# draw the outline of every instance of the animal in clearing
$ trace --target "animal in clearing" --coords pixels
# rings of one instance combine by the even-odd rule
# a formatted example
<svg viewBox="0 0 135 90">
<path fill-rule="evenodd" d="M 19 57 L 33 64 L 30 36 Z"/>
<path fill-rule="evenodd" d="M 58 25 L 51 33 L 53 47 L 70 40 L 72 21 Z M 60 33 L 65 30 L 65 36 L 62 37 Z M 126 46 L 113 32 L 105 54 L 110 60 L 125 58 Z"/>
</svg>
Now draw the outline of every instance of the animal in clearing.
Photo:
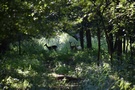
<svg viewBox="0 0 135 90">
<path fill-rule="evenodd" d="M 72 50 L 76 50 L 77 49 L 76 44 L 74 45 L 72 45 L 72 42 L 69 42 L 70 46 L 71 51 Z"/>
<path fill-rule="evenodd" d="M 73 46 L 72 42 L 69 42 L 70 46 L 70 49 L 73 50 L 81 50 L 82 49 L 81 46 L 74 44 Z"/>
<path fill-rule="evenodd" d="M 51 50 L 55 50 L 56 51 L 57 50 L 57 46 L 56 45 L 48 46 L 47 44 L 43 45 L 47 47 L 49 51 Z"/>
</svg>

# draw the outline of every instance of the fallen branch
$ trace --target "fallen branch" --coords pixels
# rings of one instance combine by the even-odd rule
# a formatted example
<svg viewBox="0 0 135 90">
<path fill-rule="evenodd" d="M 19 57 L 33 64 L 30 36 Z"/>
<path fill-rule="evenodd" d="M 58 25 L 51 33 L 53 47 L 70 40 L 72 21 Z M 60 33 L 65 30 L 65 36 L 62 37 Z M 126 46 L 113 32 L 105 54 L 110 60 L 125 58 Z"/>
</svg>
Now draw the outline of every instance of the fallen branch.
<svg viewBox="0 0 135 90">
<path fill-rule="evenodd" d="M 54 73 L 51 73 L 53 74 L 49 74 L 58 80 L 62 80 L 65 79 L 67 83 L 68 82 L 77 82 L 83 79 L 80 78 L 71 76 L 58 74 Z"/>
</svg>

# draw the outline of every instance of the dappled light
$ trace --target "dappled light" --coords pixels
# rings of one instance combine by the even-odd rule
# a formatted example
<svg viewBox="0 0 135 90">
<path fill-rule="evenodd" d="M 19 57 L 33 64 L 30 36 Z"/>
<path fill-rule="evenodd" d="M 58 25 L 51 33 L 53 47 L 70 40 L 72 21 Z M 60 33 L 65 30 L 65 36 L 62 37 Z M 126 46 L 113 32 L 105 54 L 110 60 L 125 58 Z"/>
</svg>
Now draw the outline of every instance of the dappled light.
<svg viewBox="0 0 135 90">
<path fill-rule="evenodd" d="M 70 47 L 63 49 L 68 49 L 64 51 L 59 50 L 55 52 L 56 51 L 48 51 L 43 44 L 47 42 L 45 38 L 40 38 L 42 39 L 33 39 L 30 41 L 23 41 L 22 44 L 22 49 L 21 49 L 23 53 L 18 57 L 16 57 L 17 51 L 14 49 L 8 53 L 7 51 L 7 57 L 2 59 L 5 59 L 5 61 L 1 67 L 3 68 L 2 75 L 1 79 L 2 79 L 1 85 L 5 86 L 1 88 L 4 88 L 9 89 L 9 88 L 13 89 L 17 89 L 24 88 L 22 89 L 49 88 L 61 88 L 65 89 L 74 88 L 79 89 L 83 88 L 84 90 L 91 89 L 96 90 L 98 89 L 103 90 L 107 88 L 110 89 L 120 88 L 126 90 L 131 88 L 131 83 L 125 80 L 123 75 L 123 79 L 119 77 L 120 73 L 113 71 L 108 61 L 104 60 L 100 66 L 96 66 L 97 59 L 96 54 L 97 56 L 97 51 L 96 49 L 88 50 L 76 50 L 74 51 L 70 50 Z M 106 55 L 107 53 L 103 51 L 102 54 L 102 59 L 109 59 L 108 55 Z M 18 48 L 12 44 L 11 48 Z M 66 44 L 63 44 L 63 47 L 66 47 Z M 15 57 L 10 57 L 12 56 L 10 55 L 15 56 Z M 63 41 L 63 43 L 66 42 L 67 41 Z M 24 49 L 26 53 L 24 53 Z M 63 85 L 64 87 L 60 86 Z"/>
<path fill-rule="evenodd" d="M 36 40 L 36 44 L 32 39 L 31 43 L 27 43 L 27 41 L 24 41 L 23 44 L 25 46 L 25 44 L 30 47 L 29 44 L 34 44 L 35 48 L 30 50 L 32 52 L 27 52 L 27 54 L 23 53 L 22 54 L 22 55 L 18 57 L 9 57 L 5 58 L 7 59 L 2 66 L 2 67 L 6 67 L 4 72 L 0 75 L 6 74 L 3 78 L 1 84 L 1 85 L 5 85 L 4 88 L 15 88 L 17 89 L 22 88 L 26 89 L 43 88 L 62 88 L 61 85 L 64 85 L 63 89 L 70 88 L 74 88 L 79 89 L 83 88 L 85 90 L 90 89 L 97 90 L 95 89 L 100 89 L 104 90 L 106 88 L 116 88 L 120 87 L 121 89 L 126 88 L 126 89 L 130 88 L 131 83 L 119 77 L 119 74 L 113 74 L 110 64 L 106 62 L 103 62 L 103 63 L 100 67 L 96 65 L 96 57 L 97 53 L 96 49 L 90 50 L 92 51 L 87 50 L 81 51 L 75 51 L 57 52 L 51 51 L 47 52 L 44 47 L 44 42 L 42 41 L 46 39 L 45 38 L 41 38 L 41 39 Z M 23 46 L 22 51 L 27 49 L 29 47 L 24 47 Z M 16 56 L 16 53 L 12 53 L 12 56 Z M 104 58 L 102 59 L 107 59 L 107 57 L 102 57 Z M 74 81 L 74 79 L 77 80 L 81 80 L 79 81 Z M 36 48 L 36 53 L 32 53 L 34 52 Z M 107 53 L 102 53 L 103 55 L 103 56 Z M 12 52 L 17 52 L 13 50 Z M 72 84 L 74 86 L 69 86 Z M 62 78 L 64 79 L 60 79 L 60 77 Z"/>
<path fill-rule="evenodd" d="M 11 0 L 0 0 L 0 66 L 0 90 L 135 90 L 135 24 L 135 0 Z"/>
</svg>

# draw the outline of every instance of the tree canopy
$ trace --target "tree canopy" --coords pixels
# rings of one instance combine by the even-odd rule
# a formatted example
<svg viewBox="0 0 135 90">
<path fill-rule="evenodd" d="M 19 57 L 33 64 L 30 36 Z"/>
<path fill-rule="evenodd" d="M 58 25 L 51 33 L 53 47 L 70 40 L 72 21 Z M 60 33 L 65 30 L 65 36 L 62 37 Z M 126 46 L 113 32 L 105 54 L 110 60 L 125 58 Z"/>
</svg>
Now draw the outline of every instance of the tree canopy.
<svg viewBox="0 0 135 90">
<path fill-rule="evenodd" d="M 86 81 L 100 84 L 97 85 L 100 90 L 107 87 L 109 88 L 113 88 L 113 85 L 122 90 L 125 88 L 130 88 L 130 85 L 122 79 L 118 78 L 118 82 L 114 83 L 117 85 L 111 83 L 115 79 L 110 78 L 109 73 L 111 76 L 113 71 L 120 77 L 125 77 L 126 79 L 134 84 L 134 80 L 133 82 L 135 69 L 134 68 L 135 63 L 134 59 L 135 47 L 135 0 L 0 0 L 0 69 L 1 67 L 0 74 L 0 90 L 1 88 L 1 82 L 7 85 L 6 80 L 13 78 L 7 76 L 13 71 L 14 73 L 10 76 L 20 78 L 21 76 L 27 78 L 23 82 L 27 83 L 29 87 L 28 82 L 34 84 L 38 86 L 37 81 L 37 77 L 41 81 L 42 78 L 50 80 L 49 75 L 45 77 L 44 73 L 46 70 L 46 73 L 53 71 L 64 74 L 74 74 L 84 77 L 88 80 L 80 83 L 87 83 Z M 76 78 L 64 75 L 60 75 L 54 74 L 61 78 L 83 80 Z M 57 44 L 50 46 L 49 39 Z M 18 58 L 15 52 L 19 52 Z M 61 41 L 55 39 L 58 37 L 58 36 Z M 102 81 L 107 83 L 104 85 L 102 83 Z M 45 83 L 44 82 L 38 82 L 41 84 Z M 96 64 L 98 68 L 94 68 Z M 81 85 L 86 89 L 85 85 Z M 91 64 L 93 68 L 89 67 Z M 61 35 L 64 33 L 63 38 Z M 72 36 L 72 42 L 70 40 Z M 31 73 L 34 73 L 33 77 Z M 93 74 L 90 77 L 89 74 Z M 133 79 L 130 79 L 132 75 Z M 125 87 L 121 86 L 125 84 Z M 67 50 L 70 48 L 72 50 Z M 53 49 L 55 50 L 53 53 Z M 106 84 L 108 83 L 111 85 Z M 108 65 L 109 63 L 110 67 Z M 59 79 L 59 77 L 56 78 Z M 102 84 L 102 86 L 99 85 Z"/>
</svg>

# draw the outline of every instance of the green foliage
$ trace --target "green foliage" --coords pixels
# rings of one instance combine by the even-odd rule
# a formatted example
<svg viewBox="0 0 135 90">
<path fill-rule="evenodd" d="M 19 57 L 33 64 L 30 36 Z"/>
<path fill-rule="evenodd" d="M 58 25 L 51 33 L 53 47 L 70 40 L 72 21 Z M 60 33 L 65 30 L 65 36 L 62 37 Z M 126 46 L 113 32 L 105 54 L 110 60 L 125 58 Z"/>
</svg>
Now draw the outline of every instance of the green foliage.
<svg viewBox="0 0 135 90">
<path fill-rule="evenodd" d="M 2 81 L 2 84 L 8 85 L 8 86 L 4 86 L 5 89 L 20 89 L 21 88 L 22 89 L 30 88 L 31 86 L 27 80 L 21 81 L 19 79 L 16 78 L 12 78 L 11 76 L 8 77 L 6 79 Z M 5 82 L 5 83 L 4 83 Z M 9 87 L 10 86 L 10 87 Z"/>
<path fill-rule="evenodd" d="M 74 76 L 82 78 L 82 81 L 78 83 L 81 89 L 86 90 L 88 89 L 93 90 L 102 90 L 106 89 L 119 90 L 134 90 L 135 88 L 133 86 L 135 83 L 134 72 L 135 74 L 134 65 L 134 56 L 132 51 L 131 46 L 134 46 L 134 30 L 135 8 L 135 3 L 131 0 L 93 0 L 49 0 L 28 0 L 30 1 L 22 0 L 12 0 L 14 1 L 1 0 L 0 3 L 0 60 L 0 89 L 22 89 L 31 88 L 35 89 L 39 87 L 46 87 L 53 88 L 53 85 L 57 87 L 60 85 L 66 86 L 66 80 L 58 81 L 50 76 L 49 77 L 49 73 L 56 72 L 54 73 Z M 49 38 L 64 32 L 68 33 L 72 35 L 78 33 L 82 28 L 85 32 L 85 28 L 91 29 L 92 39 L 93 49 L 89 50 L 86 49 L 78 51 L 79 50 L 69 50 L 69 46 L 68 41 L 71 40 L 68 35 L 61 37 L 60 42 L 55 39 L 50 43 L 49 40 L 41 41 L 39 39 L 31 38 L 32 37 L 38 37 L 44 36 Z M 127 44 L 129 41 L 130 45 L 126 45 L 128 49 L 125 55 L 122 53 L 121 58 L 117 55 L 119 51 L 118 48 L 117 41 L 124 40 L 125 37 Z M 97 26 L 100 30 L 101 44 L 101 58 L 100 66 L 97 66 L 98 45 L 96 37 L 97 35 Z M 110 69 L 110 56 L 107 51 L 109 45 L 107 41 L 112 41 L 111 43 L 114 50 L 113 55 L 113 64 Z M 50 44 L 54 44 L 54 41 L 58 46 L 58 52 L 47 50 L 44 44 L 46 43 Z M 87 16 L 88 21 L 86 23 L 84 19 Z M 25 39 L 29 37 L 32 39 Z M 20 43 L 20 48 L 18 47 Z M 112 26 L 111 28 L 108 26 Z M 124 47 L 124 43 L 122 43 Z"/>
<path fill-rule="evenodd" d="M 118 79 L 111 88 L 111 90 L 117 90 L 115 89 L 124 90 L 134 90 L 134 88 L 131 88 L 131 83 L 130 83 L 126 81 L 122 78 L 123 79 Z"/>
<path fill-rule="evenodd" d="M 92 89 L 93 87 L 93 90 L 103 90 L 108 89 L 113 81 L 109 76 L 111 74 L 109 65 L 105 63 L 103 66 L 104 67 L 97 67 L 96 65 L 90 66 L 92 67 L 85 65 L 86 67 L 85 71 L 81 72 L 84 73 L 85 73 L 85 79 L 82 83 L 83 90 Z"/>
<path fill-rule="evenodd" d="M 44 87 L 42 88 L 54 88 L 55 85 L 57 88 L 61 88 L 58 86 L 63 85 L 66 89 L 66 87 L 71 85 L 72 84 L 79 84 L 78 89 L 83 90 L 91 89 L 95 90 L 116 89 L 120 90 L 126 89 L 124 90 L 128 89 L 135 90 L 133 89 L 132 88 L 132 84 L 129 78 L 127 77 L 131 77 L 128 75 L 132 75 L 132 74 L 129 69 L 125 68 L 130 65 L 127 65 L 127 60 L 123 57 L 125 64 L 122 65 L 118 72 L 117 73 L 117 69 L 113 68 L 112 69 L 108 63 L 109 57 L 104 51 L 101 52 L 104 57 L 100 59 L 104 60 L 103 61 L 101 65 L 97 67 L 97 57 L 96 59 L 97 54 L 97 50 L 95 49 L 89 50 L 73 51 L 69 50 L 64 52 L 64 51 L 60 52 L 50 51 L 47 50 L 43 47 L 44 43 L 42 40 L 38 39 L 31 39 L 33 40 L 25 41 L 25 39 L 22 43 L 22 51 L 21 55 L 18 55 L 18 53 L 15 48 L 17 48 L 17 46 L 13 44 L 11 46 L 11 51 L 6 53 L 5 56 L 2 57 L 0 65 L 1 70 L 0 71 L 0 79 L 0 83 L 2 86 L 1 88 L 18 89 L 22 89 L 31 88 L 31 89 Z M 50 73 L 54 73 L 58 74 L 74 76 L 83 79 L 79 82 L 71 83 L 67 83 L 65 79 L 64 79 L 60 81 L 55 78 L 51 76 L 50 77 Z M 118 78 L 121 76 L 123 79 Z M 117 65 L 114 67 L 118 67 Z"/>
</svg>

